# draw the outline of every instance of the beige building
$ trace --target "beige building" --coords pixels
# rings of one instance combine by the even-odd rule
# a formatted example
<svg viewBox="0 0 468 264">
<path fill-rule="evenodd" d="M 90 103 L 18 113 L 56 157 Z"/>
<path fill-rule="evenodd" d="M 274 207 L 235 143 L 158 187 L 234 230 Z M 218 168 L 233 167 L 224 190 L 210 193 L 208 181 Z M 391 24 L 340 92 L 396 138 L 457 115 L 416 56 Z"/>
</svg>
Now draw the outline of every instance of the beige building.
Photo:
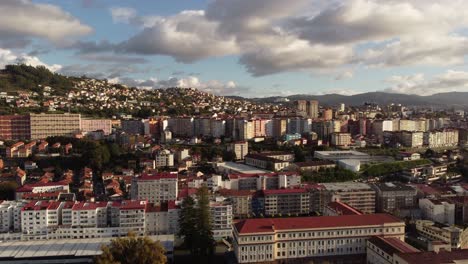
<svg viewBox="0 0 468 264">
<path fill-rule="evenodd" d="M 370 214 L 375 212 L 375 200 L 376 192 L 369 185 L 364 183 L 350 182 L 345 182 L 341 183 L 326 183 L 320 184 L 324 187 L 313 191 L 321 191 L 322 204 L 324 206 L 331 202 L 338 201 L 345 203 L 359 210 L 365 214 Z"/>
<path fill-rule="evenodd" d="M 246 141 L 240 141 L 232 143 L 228 145 L 227 146 L 227 150 L 235 153 L 235 158 L 238 160 L 243 160 L 246 155 L 248 154 L 249 150 L 248 142 Z"/>
<path fill-rule="evenodd" d="M 111 134 L 112 130 L 112 121 L 109 119 L 81 119 L 81 131 L 85 133 L 101 130 L 103 131 L 105 135 L 107 135 Z"/>
<path fill-rule="evenodd" d="M 423 145 L 423 132 L 407 131 L 401 131 L 399 135 L 400 141 L 401 144 L 406 147 L 409 147 L 413 148 L 418 147 L 422 147 Z"/>
<path fill-rule="evenodd" d="M 395 237 L 400 239 L 404 239 L 405 222 L 387 214 L 374 214 L 372 215 L 349 215 L 312 217 L 278 218 L 248 219 L 236 223 L 233 227 L 233 248 L 238 263 L 247 263 L 281 261 L 299 259 L 307 259 L 313 261 L 315 257 L 323 260 L 329 257 L 365 256 L 367 239 L 373 236 Z"/>
<path fill-rule="evenodd" d="M 72 114 L 66 113 L 64 114 L 30 114 L 31 134 L 31 139 L 43 139 L 52 136 L 71 136 L 81 130 L 81 114 Z"/>
<path fill-rule="evenodd" d="M 448 244 L 453 248 L 468 248 L 468 229 L 462 229 L 455 226 L 444 226 L 433 222 L 429 220 L 416 220 L 416 229 L 419 234 L 431 240 L 436 241 L 441 241 Z"/>
<path fill-rule="evenodd" d="M 349 133 L 336 133 L 336 132 L 331 134 L 331 144 L 334 146 L 348 147 L 351 143 L 351 134 Z"/>
</svg>

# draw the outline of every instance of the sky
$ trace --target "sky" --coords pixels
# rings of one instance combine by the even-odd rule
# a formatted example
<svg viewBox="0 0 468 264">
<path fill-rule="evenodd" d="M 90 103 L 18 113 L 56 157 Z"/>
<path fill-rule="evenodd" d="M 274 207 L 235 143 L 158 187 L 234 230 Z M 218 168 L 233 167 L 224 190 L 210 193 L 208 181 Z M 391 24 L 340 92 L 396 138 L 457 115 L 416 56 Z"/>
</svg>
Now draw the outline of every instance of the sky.
<svg viewBox="0 0 468 264">
<path fill-rule="evenodd" d="M 396 93 L 424 95 L 455 91 L 468 92 L 468 68 L 465 61 L 468 53 L 468 0 L 248 0 L 0 0 L 0 69 L 8 64 L 23 63 L 34 66 L 41 65 L 61 74 L 92 77 L 143 88 L 191 87 L 221 95 L 236 95 L 248 97 L 286 96 L 296 94 L 311 94 L 318 95 L 334 93 L 346 95 L 377 91 Z"/>
</svg>

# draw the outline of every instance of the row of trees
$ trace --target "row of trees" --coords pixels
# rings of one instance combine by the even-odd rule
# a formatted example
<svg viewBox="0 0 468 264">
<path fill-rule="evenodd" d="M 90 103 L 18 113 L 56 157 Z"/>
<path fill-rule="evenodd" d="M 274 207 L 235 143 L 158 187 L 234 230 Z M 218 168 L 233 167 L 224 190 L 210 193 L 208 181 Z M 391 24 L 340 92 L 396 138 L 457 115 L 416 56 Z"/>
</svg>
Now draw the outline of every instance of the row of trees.
<svg viewBox="0 0 468 264">
<path fill-rule="evenodd" d="M 209 200 L 210 196 L 207 188 L 205 186 L 197 190 L 197 202 L 190 196 L 186 197 L 181 204 L 181 209 L 179 217 L 179 236 L 183 237 L 185 246 L 190 250 L 192 256 L 197 257 L 202 259 L 207 257 L 213 255 L 215 243 L 212 232 L 211 215 L 209 205 Z"/>
<path fill-rule="evenodd" d="M 318 182 L 322 183 L 333 182 L 342 182 L 351 181 L 359 179 L 359 175 L 356 173 L 349 170 L 338 167 L 334 167 L 336 168 L 322 169 L 317 172 L 311 171 L 307 171 L 302 174 L 302 180 L 305 182 Z"/>
</svg>

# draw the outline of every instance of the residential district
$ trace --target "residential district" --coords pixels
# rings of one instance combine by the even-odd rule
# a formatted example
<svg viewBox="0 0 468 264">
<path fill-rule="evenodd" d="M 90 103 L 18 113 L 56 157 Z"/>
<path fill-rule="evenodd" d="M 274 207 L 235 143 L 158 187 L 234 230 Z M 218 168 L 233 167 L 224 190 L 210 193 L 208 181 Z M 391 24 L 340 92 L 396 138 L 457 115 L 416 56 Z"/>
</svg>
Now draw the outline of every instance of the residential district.
<svg viewBox="0 0 468 264">
<path fill-rule="evenodd" d="M 215 97 L 210 104 L 202 105 L 210 113 L 184 114 L 162 111 L 165 106 L 155 106 L 145 118 L 123 113 L 104 119 L 65 111 L 80 104 L 100 110 L 121 105 L 142 105 L 137 93 L 132 100 L 114 100 L 122 90 L 99 89 L 83 81 L 80 92 L 46 100 L 48 113 L 27 113 L 0 116 L 1 161 L 0 246 L 0 263 L 84 263 L 93 261 L 101 246 L 115 237 L 124 236 L 131 232 L 163 242 L 168 260 L 173 261 L 183 240 L 179 231 L 181 204 L 188 196 L 197 199 L 197 189 L 208 187 L 210 195 L 210 214 L 213 236 L 218 244 L 225 246 L 226 263 L 428 263 L 463 263 L 468 260 L 468 169 L 467 165 L 468 121 L 463 110 L 447 109 L 413 108 L 396 104 L 381 106 L 369 103 L 357 106 L 323 106 L 317 101 L 300 100 L 293 103 L 262 106 L 226 98 Z M 34 94 L 7 95 L 0 94 L 5 105 L 14 102 L 13 108 L 29 107 L 37 102 L 28 98 Z M 188 94 L 199 94 L 195 89 L 176 89 L 167 91 Z M 52 88 L 43 87 L 43 96 L 49 96 Z M 238 109 L 226 109 L 239 101 Z"/>
</svg>

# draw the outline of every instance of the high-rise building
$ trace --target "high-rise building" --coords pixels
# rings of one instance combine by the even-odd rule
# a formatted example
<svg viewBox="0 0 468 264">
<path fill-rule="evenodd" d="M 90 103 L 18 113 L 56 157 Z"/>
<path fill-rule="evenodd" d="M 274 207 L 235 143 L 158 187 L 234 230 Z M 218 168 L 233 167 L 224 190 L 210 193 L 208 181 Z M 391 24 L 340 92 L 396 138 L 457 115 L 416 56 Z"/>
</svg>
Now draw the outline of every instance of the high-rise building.
<svg viewBox="0 0 468 264">
<path fill-rule="evenodd" d="M 282 137 L 283 136 L 287 133 L 287 119 L 283 118 L 276 118 L 274 119 L 273 120 L 273 137 L 278 138 Z"/>
<path fill-rule="evenodd" d="M 26 140 L 31 138 L 30 129 L 30 120 L 29 116 L 25 115 L 8 115 L 4 116 L 0 116 L 0 139 L 7 140 Z"/>
<path fill-rule="evenodd" d="M 314 119 L 318 118 L 319 114 L 319 102 L 316 100 L 312 100 L 307 102 L 307 113 L 308 117 Z"/>
<path fill-rule="evenodd" d="M 307 103 L 309 103 L 305 100 L 299 100 L 294 102 L 295 106 L 298 111 L 303 113 L 307 113 Z"/>
<path fill-rule="evenodd" d="M 333 110 L 331 109 L 325 109 L 323 112 L 323 119 L 327 121 L 328 121 L 333 119 Z"/>
</svg>

